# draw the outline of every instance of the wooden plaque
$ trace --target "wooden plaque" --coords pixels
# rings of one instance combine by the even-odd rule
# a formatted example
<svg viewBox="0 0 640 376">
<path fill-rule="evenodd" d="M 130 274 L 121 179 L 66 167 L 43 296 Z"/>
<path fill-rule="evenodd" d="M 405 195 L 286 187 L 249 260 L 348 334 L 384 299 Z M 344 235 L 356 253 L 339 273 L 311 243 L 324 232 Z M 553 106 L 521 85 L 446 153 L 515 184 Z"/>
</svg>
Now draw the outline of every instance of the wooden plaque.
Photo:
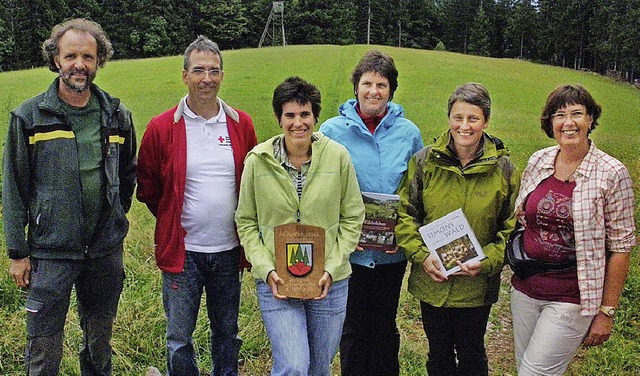
<svg viewBox="0 0 640 376">
<path fill-rule="evenodd" d="M 322 290 L 318 283 L 324 272 L 325 230 L 319 227 L 293 223 L 278 226 L 274 228 L 276 271 L 284 281 L 284 285 L 278 285 L 278 293 L 291 298 L 311 299 L 321 295 Z"/>
</svg>

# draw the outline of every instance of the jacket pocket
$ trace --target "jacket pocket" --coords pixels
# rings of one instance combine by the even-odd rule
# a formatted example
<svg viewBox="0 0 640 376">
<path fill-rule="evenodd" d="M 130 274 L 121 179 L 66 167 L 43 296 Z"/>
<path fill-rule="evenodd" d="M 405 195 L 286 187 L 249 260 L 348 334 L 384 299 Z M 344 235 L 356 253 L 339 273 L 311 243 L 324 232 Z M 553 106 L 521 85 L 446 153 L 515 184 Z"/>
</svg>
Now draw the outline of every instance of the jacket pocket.
<svg viewBox="0 0 640 376">
<path fill-rule="evenodd" d="M 118 187 L 110 187 L 108 193 L 111 203 L 103 213 L 104 214 L 91 246 L 97 250 L 110 249 L 120 244 L 123 240 L 128 230 L 129 224 L 120 200 Z"/>
<path fill-rule="evenodd" d="M 44 305 L 44 301 L 36 298 L 30 297 L 26 302 L 25 308 L 27 312 L 36 313 L 40 311 L 42 309 Z"/>
<path fill-rule="evenodd" d="M 56 249 L 60 248 L 65 250 L 82 248 L 82 210 L 81 199 L 68 190 L 54 190 L 56 191 L 38 193 L 36 198 L 34 207 L 31 211 L 30 232 L 30 242 L 31 246 L 37 249 Z"/>
<path fill-rule="evenodd" d="M 116 187 L 119 187 L 119 173 L 118 175 L 119 167 L 119 155 L 120 145 L 114 142 L 109 142 L 104 158 L 104 165 L 106 181 L 109 189 Z"/>
</svg>

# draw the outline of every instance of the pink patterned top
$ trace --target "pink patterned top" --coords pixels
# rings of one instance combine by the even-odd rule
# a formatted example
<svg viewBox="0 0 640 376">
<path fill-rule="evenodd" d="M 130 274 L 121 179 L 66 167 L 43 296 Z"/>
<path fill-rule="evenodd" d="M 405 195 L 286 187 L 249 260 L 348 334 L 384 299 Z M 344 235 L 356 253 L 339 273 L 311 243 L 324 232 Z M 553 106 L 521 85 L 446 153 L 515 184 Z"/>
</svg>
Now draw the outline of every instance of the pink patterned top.
<svg viewBox="0 0 640 376">
<path fill-rule="evenodd" d="M 630 252 L 636 244 L 636 232 L 634 219 L 635 205 L 633 186 L 629 172 L 621 162 L 598 149 L 592 141 L 588 152 L 575 173 L 576 186 L 573 192 L 573 203 L 572 212 L 574 227 L 578 280 L 580 295 L 581 315 L 592 316 L 597 314 L 602 298 L 605 272 L 606 252 Z M 554 162 L 559 150 L 559 145 L 536 151 L 530 158 L 522 176 L 522 182 L 516 204 L 516 215 L 520 223 L 526 225 L 524 206 L 527 197 L 540 183 L 554 173 Z"/>
</svg>

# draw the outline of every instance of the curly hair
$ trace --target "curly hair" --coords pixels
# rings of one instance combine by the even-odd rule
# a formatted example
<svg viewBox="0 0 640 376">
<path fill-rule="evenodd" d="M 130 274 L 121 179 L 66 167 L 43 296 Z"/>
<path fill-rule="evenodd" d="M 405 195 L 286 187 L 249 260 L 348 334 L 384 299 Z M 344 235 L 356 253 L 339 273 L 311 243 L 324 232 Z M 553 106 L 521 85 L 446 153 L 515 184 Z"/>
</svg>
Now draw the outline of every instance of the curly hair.
<svg viewBox="0 0 640 376">
<path fill-rule="evenodd" d="M 74 30 L 88 33 L 96 39 L 97 47 L 97 63 L 98 67 L 103 67 L 106 63 L 113 55 L 113 48 L 111 43 L 106 34 L 98 23 L 82 18 L 68 20 L 53 27 L 50 38 L 44 41 L 42 47 L 42 55 L 50 70 L 57 73 L 59 70 L 55 63 L 55 58 L 59 53 L 59 41 L 66 32 L 70 30 Z"/>
<path fill-rule="evenodd" d="M 602 108 L 594 99 L 588 91 L 582 85 L 564 85 L 559 87 L 550 93 L 547 99 L 540 118 L 541 124 L 541 128 L 549 138 L 554 138 L 552 122 L 552 115 L 560 109 L 570 105 L 584 105 L 589 116 L 590 114 L 592 121 L 589 131 L 590 134 L 598 124 L 598 120 L 602 112 Z"/>
</svg>

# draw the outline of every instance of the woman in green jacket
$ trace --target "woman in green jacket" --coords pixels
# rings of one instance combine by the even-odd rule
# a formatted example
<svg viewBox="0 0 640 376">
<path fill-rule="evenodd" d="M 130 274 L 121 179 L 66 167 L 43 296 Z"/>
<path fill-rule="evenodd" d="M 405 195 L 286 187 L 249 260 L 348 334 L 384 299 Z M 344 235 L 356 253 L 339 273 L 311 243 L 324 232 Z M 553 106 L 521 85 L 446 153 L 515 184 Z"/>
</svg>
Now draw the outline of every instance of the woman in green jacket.
<svg viewBox="0 0 640 376">
<path fill-rule="evenodd" d="M 297 77 L 292 77 L 280 84 L 274 91 L 273 110 L 283 133 L 256 146 L 247 156 L 242 178 L 236 220 L 240 240 L 248 259 L 252 264 L 252 273 L 256 280 L 259 306 L 272 347 L 273 359 L 272 375 L 330 375 L 330 365 L 338 347 L 346 311 L 348 281 L 351 271 L 349 256 L 358 243 L 364 215 L 364 207 L 354 169 L 346 149 L 320 133 L 313 132 L 320 112 L 320 93 L 316 87 Z M 318 282 L 322 292 L 317 299 L 287 299 L 278 291 L 283 281 L 276 271 L 274 232 L 276 226 L 292 223 L 315 226 L 325 230 L 324 271 Z"/>
<path fill-rule="evenodd" d="M 488 375 L 488 366 L 484 343 L 484 337 L 491 305 L 497 301 L 505 248 L 508 237 L 515 224 L 512 214 L 519 184 L 519 176 L 508 156 L 509 152 L 500 140 L 484 132 L 488 126 L 491 102 L 488 92 L 482 85 L 470 83 L 458 87 L 449 99 L 448 107 L 449 127 L 434 143 L 418 152 L 411 160 L 399 191 L 401 198 L 398 223 L 396 229 L 398 244 L 405 252 L 412 265 L 409 281 L 409 292 L 420 300 L 424 329 L 429 342 L 427 370 L 430 375 Z M 459 208 L 463 210 L 487 258 L 462 264 L 458 261 L 461 271 L 447 276 L 439 270 L 440 262 L 434 251 L 427 248 L 418 232 L 419 228 Z"/>
</svg>

